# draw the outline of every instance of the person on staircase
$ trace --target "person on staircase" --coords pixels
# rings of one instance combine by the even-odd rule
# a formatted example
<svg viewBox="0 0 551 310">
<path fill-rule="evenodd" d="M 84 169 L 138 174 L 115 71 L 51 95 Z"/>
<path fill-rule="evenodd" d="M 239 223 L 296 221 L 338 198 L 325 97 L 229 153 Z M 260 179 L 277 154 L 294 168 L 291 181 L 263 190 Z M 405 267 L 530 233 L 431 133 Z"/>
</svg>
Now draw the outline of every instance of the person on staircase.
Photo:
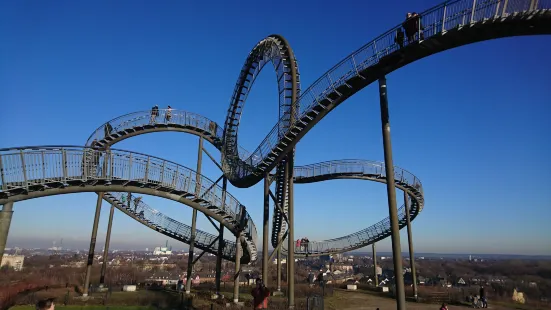
<svg viewBox="0 0 551 310">
<path fill-rule="evenodd" d="M 401 50 L 404 46 L 404 40 L 405 38 L 404 33 L 401 27 L 397 29 L 396 34 L 395 41 L 398 45 Z"/>
<path fill-rule="evenodd" d="M 106 137 L 110 136 L 111 133 L 113 129 L 111 125 L 109 124 L 111 123 L 107 123 L 104 128 L 104 137 Z"/>
<path fill-rule="evenodd" d="M 419 39 L 424 39 L 424 35 L 423 37 L 421 30 L 422 30 L 420 15 L 416 14 L 418 13 L 412 12 L 414 13 L 407 13 L 406 18 L 406 19 L 402 25 L 405 31 L 406 36 L 409 44 L 413 43 L 415 40 L 415 35 L 419 32 L 420 34 Z"/>
<path fill-rule="evenodd" d="M 157 105 L 156 105 L 151 109 L 150 118 L 150 124 L 155 124 L 156 122 L 156 118 L 159 114 L 159 110 Z"/>
<path fill-rule="evenodd" d="M 142 198 L 143 197 L 137 196 L 139 197 L 134 198 L 134 212 L 136 212 L 138 206 Z"/>
<path fill-rule="evenodd" d="M 170 122 L 172 115 L 172 109 L 170 105 L 169 105 L 166 110 L 165 113 L 165 123 L 170 123 Z"/>
</svg>

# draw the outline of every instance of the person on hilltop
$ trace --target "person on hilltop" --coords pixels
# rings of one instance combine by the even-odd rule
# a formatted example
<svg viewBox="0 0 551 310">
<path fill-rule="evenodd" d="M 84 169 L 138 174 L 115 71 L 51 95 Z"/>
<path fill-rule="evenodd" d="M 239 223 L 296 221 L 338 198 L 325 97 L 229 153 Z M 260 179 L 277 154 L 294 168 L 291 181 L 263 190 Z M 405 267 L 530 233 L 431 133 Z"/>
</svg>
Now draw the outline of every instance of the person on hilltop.
<svg viewBox="0 0 551 310">
<path fill-rule="evenodd" d="M 46 299 L 38 301 L 36 305 L 36 310 L 55 310 L 54 298 L 48 298 L 50 299 Z"/>
<path fill-rule="evenodd" d="M 258 278 L 256 280 L 256 286 L 251 292 L 252 297 L 253 295 L 253 309 L 268 309 L 268 297 L 270 296 L 270 292 L 268 288 L 263 283 L 262 279 Z"/>
<path fill-rule="evenodd" d="M 480 297 L 480 300 L 482 304 L 482 308 L 487 308 L 487 301 L 484 286 L 481 286 L 480 289 L 479 293 Z"/>
</svg>

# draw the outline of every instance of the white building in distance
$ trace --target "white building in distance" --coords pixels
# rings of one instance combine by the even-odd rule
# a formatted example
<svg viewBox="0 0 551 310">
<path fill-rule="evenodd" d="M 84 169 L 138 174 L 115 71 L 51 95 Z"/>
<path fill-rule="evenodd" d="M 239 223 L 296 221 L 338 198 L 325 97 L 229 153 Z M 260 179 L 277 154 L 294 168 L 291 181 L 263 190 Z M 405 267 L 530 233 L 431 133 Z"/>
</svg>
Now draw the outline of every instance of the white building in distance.
<svg viewBox="0 0 551 310">
<path fill-rule="evenodd" d="M 23 255 L 12 255 L 4 254 L 1 260 L 0 267 L 7 266 L 14 268 L 14 270 L 18 271 L 22 270 L 25 256 Z"/>
<path fill-rule="evenodd" d="M 153 255 L 172 255 L 172 250 L 167 247 L 155 247 L 154 252 L 153 250 Z"/>
</svg>

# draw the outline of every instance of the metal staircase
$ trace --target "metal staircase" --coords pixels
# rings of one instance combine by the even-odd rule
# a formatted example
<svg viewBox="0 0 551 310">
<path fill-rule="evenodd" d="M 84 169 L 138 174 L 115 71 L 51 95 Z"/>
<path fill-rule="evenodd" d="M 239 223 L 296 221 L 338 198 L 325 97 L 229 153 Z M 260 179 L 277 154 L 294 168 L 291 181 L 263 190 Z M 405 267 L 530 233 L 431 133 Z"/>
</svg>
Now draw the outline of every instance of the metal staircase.
<svg viewBox="0 0 551 310">
<path fill-rule="evenodd" d="M 115 192 L 117 193 L 105 193 L 103 198 L 118 209 L 124 213 L 142 224 L 167 236 L 187 244 L 190 244 L 191 234 L 191 227 L 175 220 L 150 207 L 141 200 L 136 206 L 134 202 L 129 203 L 122 203 L 122 196 L 127 193 Z M 207 252 L 217 255 L 218 247 L 218 236 L 200 230 L 196 230 L 195 247 Z M 229 260 L 235 260 L 235 252 L 236 246 L 234 241 L 224 240 L 222 254 L 223 258 Z M 250 261 L 250 257 L 248 256 L 248 252 L 244 252 L 245 257 L 240 258 L 242 262 L 246 262 Z"/>
<path fill-rule="evenodd" d="M 284 188 L 285 167 L 286 161 L 284 160 L 281 165 L 279 165 L 276 171 L 275 178 L 276 182 L 275 195 L 277 203 L 282 207 L 285 214 L 287 213 L 288 201 L 288 190 Z M 273 247 L 277 247 L 279 239 L 283 237 L 283 233 L 285 232 L 287 227 L 287 223 L 283 219 L 283 214 L 277 206 L 274 206 L 272 221 L 272 229 L 271 242 Z"/>
</svg>

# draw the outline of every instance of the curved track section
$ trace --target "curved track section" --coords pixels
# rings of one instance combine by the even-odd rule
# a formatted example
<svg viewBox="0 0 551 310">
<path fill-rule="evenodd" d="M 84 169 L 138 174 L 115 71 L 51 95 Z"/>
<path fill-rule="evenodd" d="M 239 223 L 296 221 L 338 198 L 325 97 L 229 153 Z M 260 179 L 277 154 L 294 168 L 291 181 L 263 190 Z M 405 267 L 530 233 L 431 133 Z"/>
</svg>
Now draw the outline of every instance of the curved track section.
<svg viewBox="0 0 551 310">
<path fill-rule="evenodd" d="M 165 123 L 149 124 L 150 111 L 144 111 L 132 113 L 116 118 L 98 128 L 87 141 L 88 145 L 95 141 L 102 141 L 98 144 L 104 147 L 134 136 L 155 132 L 171 131 L 191 133 L 202 137 L 221 151 L 222 132 L 216 123 L 200 115 L 180 110 L 172 110 L 173 118 L 171 122 Z M 358 179 L 386 183 L 386 177 L 384 163 L 365 160 L 342 160 L 325 162 L 304 166 L 298 166 L 294 168 L 294 183 L 302 184 L 339 179 Z M 355 233 L 335 239 L 320 241 L 311 241 L 308 252 L 303 249 L 294 249 L 298 257 L 323 255 L 354 250 L 386 238 L 390 233 L 390 221 L 388 217 L 383 220 L 369 227 Z M 410 198 L 410 215 L 412 220 L 417 216 L 424 206 L 423 192 L 421 183 L 418 178 L 402 168 L 395 167 L 395 173 L 396 187 L 407 192 Z M 400 228 L 405 225 L 405 209 L 403 205 L 399 210 Z M 108 123 L 114 130 L 106 138 L 104 129 Z M 246 150 L 240 150 L 241 154 L 247 154 Z M 276 247 L 278 240 L 272 241 Z M 273 231 L 272 238 L 278 234 Z M 282 248 L 286 253 L 286 247 Z M 161 116 L 165 112 L 161 111 Z"/>
<path fill-rule="evenodd" d="M 285 133 L 281 131 L 288 119 L 282 117 L 253 153 L 240 157 L 245 163 L 240 163 L 244 168 L 233 174 L 232 184 L 239 187 L 249 187 L 259 182 L 267 171 L 271 171 L 290 152 L 307 132 L 333 109 L 360 90 L 387 74 L 417 60 L 455 47 L 497 38 L 526 35 L 551 34 L 551 2 L 547 1 L 520 0 L 510 1 L 495 0 L 485 1 L 458 0 L 440 4 L 420 14 L 421 23 L 423 27 L 423 39 L 416 38 L 411 42 L 403 42 L 402 46 L 395 40 L 397 31 L 401 26 L 396 26 L 354 52 L 324 74 L 302 93 L 298 100 L 296 114 L 291 117 L 296 119 Z"/>
<path fill-rule="evenodd" d="M 384 163 L 364 160 L 341 160 L 318 163 L 294 168 L 295 183 L 301 184 L 340 179 L 358 179 L 386 183 L 386 175 Z M 345 252 L 361 248 L 390 236 L 391 232 L 389 216 L 376 224 L 352 234 L 337 238 L 323 241 L 309 241 L 308 250 L 301 248 L 295 248 L 296 256 L 317 256 Z M 422 185 L 418 178 L 402 168 L 394 167 L 395 171 L 394 175 L 397 188 L 406 192 L 409 198 L 409 211 L 412 221 L 424 207 L 424 199 Z M 398 211 L 400 229 L 406 225 L 406 219 L 405 206 L 401 206 Z M 284 242 L 282 252 L 287 253 Z"/>
<path fill-rule="evenodd" d="M 178 110 L 172 110 L 170 121 L 166 121 L 167 110 L 159 110 L 159 116 L 152 119 L 150 111 L 144 111 L 131 113 L 121 116 L 103 124 L 87 139 L 86 146 L 106 149 L 123 140 L 139 135 L 147 133 L 171 131 L 193 134 L 201 137 L 220 150 L 222 146 L 222 129 L 214 122 L 207 118 L 194 113 Z M 115 206 L 125 213 L 148 227 L 185 243 L 189 244 L 191 237 L 191 227 L 164 215 L 159 215 L 158 211 L 152 209 L 141 200 L 138 207 L 142 206 L 146 215 L 155 214 L 151 218 L 158 220 L 162 218 L 162 223 L 155 222 L 158 225 L 151 225 L 132 214 L 117 200 Z M 196 229 L 196 242 L 199 248 L 213 254 L 217 254 L 218 244 L 216 236 Z M 223 258 L 235 261 L 235 242 L 224 240 Z M 111 193 L 104 194 L 104 199 L 111 203 L 108 197 L 120 197 L 121 193 Z M 241 263 L 248 263 L 249 255 L 242 257 Z M 257 259 L 256 246 L 252 255 L 253 261 Z M 179 229 L 175 231 L 170 227 L 163 224 L 171 224 Z M 251 226 L 255 227 L 249 215 L 247 214 Z M 151 210 L 150 213 L 144 210 Z M 156 120 L 164 120 L 159 122 Z"/>
<path fill-rule="evenodd" d="M 255 260 L 257 251 L 256 247 L 257 237 L 256 227 L 246 214 L 242 214 L 242 205 L 230 194 L 226 192 L 226 200 L 222 201 L 222 188 L 204 176 L 200 176 L 201 182 L 195 183 L 197 174 L 191 169 L 163 159 L 138 153 L 112 149 L 106 151 L 94 148 L 67 146 L 39 146 L 4 149 L 0 149 L 1 185 L 0 204 L 47 196 L 80 192 L 132 192 L 162 197 L 181 202 L 194 208 L 219 221 L 234 234 L 237 235 L 239 221 L 243 216 L 245 220 L 243 243 L 244 247 L 244 262 Z M 178 227 L 169 228 L 177 222 L 166 222 L 164 228 L 178 233 Z M 117 199 L 111 193 L 109 199 Z"/>
</svg>

